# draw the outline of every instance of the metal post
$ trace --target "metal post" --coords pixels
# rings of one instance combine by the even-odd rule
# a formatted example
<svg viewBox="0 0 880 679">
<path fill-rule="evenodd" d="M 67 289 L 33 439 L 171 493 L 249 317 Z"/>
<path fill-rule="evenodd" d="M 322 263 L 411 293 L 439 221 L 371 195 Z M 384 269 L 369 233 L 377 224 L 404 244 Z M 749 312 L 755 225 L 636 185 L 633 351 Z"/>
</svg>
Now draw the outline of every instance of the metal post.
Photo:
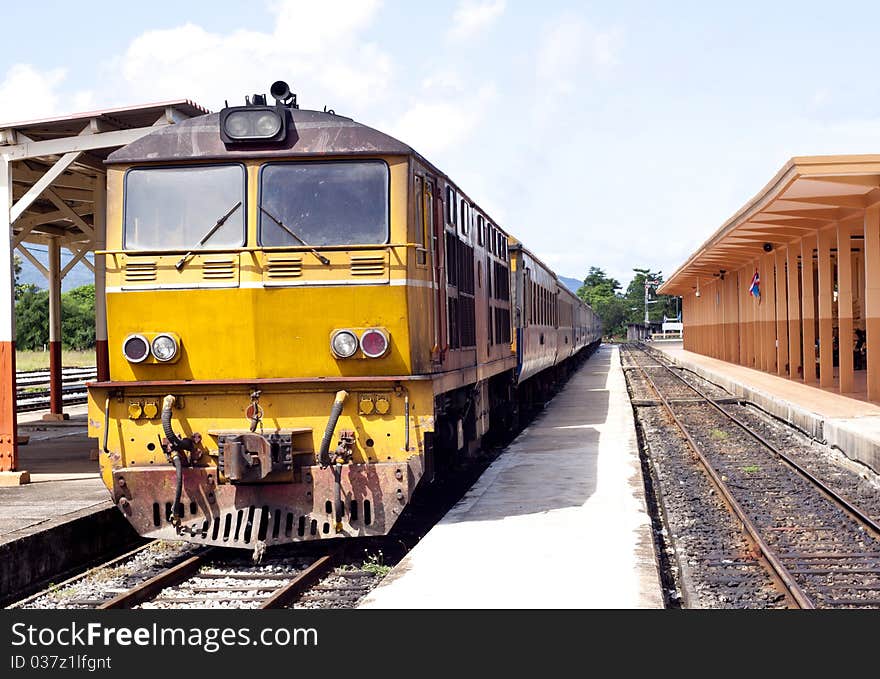
<svg viewBox="0 0 880 679">
<path fill-rule="evenodd" d="M 876 347 L 880 347 L 880 205 L 872 205 L 865 210 L 864 221 L 865 281 L 865 313 L 867 360 L 867 397 L 869 401 L 880 402 L 880 351 Z"/>
<path fill-rule="evenodd" d="M 60 255 L 61 247 L 58 237 L 52 237 L 49 241 L 48 251 L 49 255 L 49 347 L 50 381 L 50 414 L 43 419 L 63 419 L 62 385 L 61 322 L 61 274 Z"/>
<path fill-rule="evenodd" d="M 14 289 L 14 278 L 11 222 L 12 192 L 12 163 L 5 157 L 0 157 L 0 473 L 0 482 L 4 485 L 29 482 L 29 473 L 17 471 L 18 465 L 16 400 Z"/>
<path fill-rule="evenodd" d="M 96 330 L 96 355 L 97 381 L 106 381 L 110 380 L 107 332 L 106 303 L 106 276 L 105 255 L 94 254 Z M 100 251 L 106 249 L 106 176 L 99 174 L 94 191 L 94 215 L 93 224 L 95 236 L 94 249 Z"/>
</svg>

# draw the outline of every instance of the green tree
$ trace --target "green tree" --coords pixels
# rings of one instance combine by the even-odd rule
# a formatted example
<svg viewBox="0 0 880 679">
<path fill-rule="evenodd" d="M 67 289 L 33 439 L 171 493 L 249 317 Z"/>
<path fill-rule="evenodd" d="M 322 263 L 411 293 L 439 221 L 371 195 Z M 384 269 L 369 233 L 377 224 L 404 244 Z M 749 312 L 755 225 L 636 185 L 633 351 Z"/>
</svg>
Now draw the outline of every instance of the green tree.
<svg viewBox="0 0 880 679">
<path fill-rule="evenodd" d="M 81 350 L 90 348 L 95 346 L 95 289 L 93 284 L 87 284 L 74 289 L 62 295 L 62 330 L 63 344 L 65 348 Z"/>
<path fill-rule="evenodd" d="M 61 299 L 62 329 L 62 342 L 65 349 L 87 349 L 95 346 L 95 307 L 94 284 L 87 284 L 62 294 Z M 49 342 L 49 292 L 31 284 L 21 286 L 21 291 L 16 302 L 16 344 L 19 349 L 30 350 L 40 350 Z"/>
<path fill-rule="evenodd" d="M 591 267 L 582 285 L 577 292 L 578 296 L 591 306 L 601 319 L 604 332 L 608 337 L 623 334 L 626 318 L 626 302 L 619 292 L 621 285 L 616 279 L 608 277 L 603 270 L 597 267 Z"/>
<path fill-rule="evenodd" d="M 655 292 L 663 281 L 662 272 L 654 272 L 646 268 L 634 268 L 635 275 L 629 285 L 625 294 L 627 301 L 627 322 L 639 323 L 644 322 L 645 300 L 645 280 L 657 282 L 650 288 L 648 298 L 649 302 L 655 302 L 648 305 L 649 320 L 653 322 L 662 322 L 664 317 L 669 318 L 676 317 L 678 308 L 676 296 L 659 295 Z"/>
<path fill-rule="evenodd" d="M 27 284 L 16 290 L 16 303 L 15 307 L 16 323 L 16 345 L 18 349 L 27 350 L 42 350 L 49 340 L 49 312 L 48 291 L 43 290 L 32 284 Z"/>
</svg>

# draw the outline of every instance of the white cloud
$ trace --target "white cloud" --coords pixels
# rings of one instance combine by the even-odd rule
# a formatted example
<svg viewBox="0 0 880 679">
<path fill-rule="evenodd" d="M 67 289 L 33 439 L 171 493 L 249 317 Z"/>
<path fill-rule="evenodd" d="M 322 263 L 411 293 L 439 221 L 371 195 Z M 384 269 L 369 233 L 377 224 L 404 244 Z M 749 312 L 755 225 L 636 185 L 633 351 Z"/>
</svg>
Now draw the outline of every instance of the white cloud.
<svg viewBox="0 0 880 679">
<path fill-rule="evenodd" d="M 42 72 L 28 64 L 16 64 L 9 69 L 0 85 L 0 122 L 16 122 L 33 119 L 50 117 L 59 112 L 61 98 L 60 87 L 65 78 L 65 69 L 60 68 Z"/>
<path fill-rule="evenodd" d="M 192 23 L 165 30 L 148 31 L 133 40 L 117 65 L 126 92 L 137 101 L 188 97 L 210 108 L 221 108 L 224 99 L 237 102 L 249 93 L 266 93 L 271 82 L 278 79 L 286 80 L 298 95 L 300 104 L 313 109 L 329 104 L 342 113 L 358 104 L 358 110 L 385 93 L 393 70 L 391 59 L 383 49 L 362 37 L 381 5 L 377 0 L 338 0 L 333 3 L 309 3 L 298 0 L 288 0 L 275 5 L 275 24 L 265 31 L 235 31 L 228 33 L 214 33 Z"/>
<path fill-rule="evenodd" d="M 506 0 L 490 0 L 486 2 L 477 2 L 473 0 L 461 0 L 453 13 L 453 25 L 449 32 L 449 37 L 454 40 L 465 40 L 485 29 L 502 15 L 506 7 Z"/>
<path fill-rule="evenodd" d="M 622 36 L 619 30 L 613 29 L 602 31 L 596 30 L 580 17 L 566 15 L 558 19 L 544 31 L 538 50 L 536 62 L 536 72 L 542 90 L 557 95 L 567 95 L 576 91 L 578 82 L 586 71 L 590 74 L 607 69 L 617 64 Z"/>
<path fill-rule="evenodd" d="M 407 110 L 394 122 L 389 124 L 386 131 L 436 162 L 437 156 L 464 144 L 485 117 L 496 97 L 496 91 L 494 85 L 484 85 L 476 94 L 465 101 L 447 98 L 420 99 Z"/>
</svg>

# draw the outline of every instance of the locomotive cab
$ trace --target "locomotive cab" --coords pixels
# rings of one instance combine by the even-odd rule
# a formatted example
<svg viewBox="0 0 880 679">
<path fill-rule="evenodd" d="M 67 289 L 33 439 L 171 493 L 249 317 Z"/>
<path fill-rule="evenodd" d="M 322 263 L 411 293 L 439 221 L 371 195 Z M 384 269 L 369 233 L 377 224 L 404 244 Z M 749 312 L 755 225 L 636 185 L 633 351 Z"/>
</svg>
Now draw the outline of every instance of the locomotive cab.
<svg viewBox="0 0 880 679">
<path fill-rule="evenodd" d="M 101 441 L 101 475 L 121 510 L 143 535 L 243 547 L 324 537 L 384 534 L 393 524 L 421 477 L 424 435 L 432 430 L 433 395 L 429 381 L 412 379 L 407 281 L 408 247 L 408 147 L 381 133 L 331 113 L 299 110 L 285 85 L 275 83 L 276 106 L 266 106 L 263 98 L 160 130 L 114 153 L 108 160 L 107 299 L 110 380 L 90 387 L 90 434 Z"/>
</svg>

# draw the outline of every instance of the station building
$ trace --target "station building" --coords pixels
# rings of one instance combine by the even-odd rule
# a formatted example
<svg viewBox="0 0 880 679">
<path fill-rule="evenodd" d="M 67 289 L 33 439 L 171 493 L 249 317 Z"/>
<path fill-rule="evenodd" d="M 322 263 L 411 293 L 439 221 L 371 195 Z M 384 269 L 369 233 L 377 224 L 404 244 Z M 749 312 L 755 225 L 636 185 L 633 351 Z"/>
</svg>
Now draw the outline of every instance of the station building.
<svg viewBox="0 0 880 679">
<path fill-rule="evenodd" d="M 772 373 L 866 401 L 880 402 L 880 155 L 845 156 L 796 157 L 790 160 L 754 199 L 735 214 L 689 257 L 657 291 L 682 297 L 685 350 Z"/>
</svg>

